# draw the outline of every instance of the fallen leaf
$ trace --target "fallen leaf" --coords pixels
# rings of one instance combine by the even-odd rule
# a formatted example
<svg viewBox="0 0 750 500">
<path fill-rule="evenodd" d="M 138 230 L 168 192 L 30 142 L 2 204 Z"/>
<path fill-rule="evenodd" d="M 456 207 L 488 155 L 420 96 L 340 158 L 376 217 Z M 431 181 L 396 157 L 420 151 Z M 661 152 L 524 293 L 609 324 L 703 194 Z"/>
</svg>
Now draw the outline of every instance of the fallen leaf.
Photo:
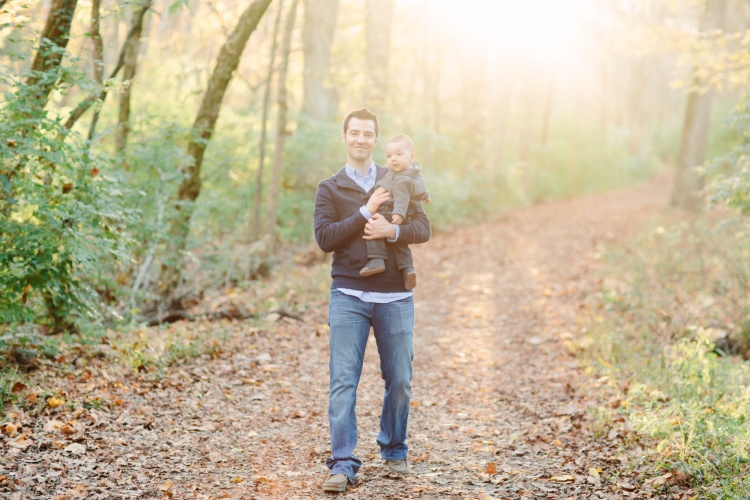
<svg viewBox="0 0 750 500">
<path fill-rule="evenodd" d="M 171 480 L 167 480 L 166 482 L 158 487 L 159 491 L 163 492 L 171 490 L 173 486 L 173 481 Z"/>
<path fill-rule="evenodd" d="M 560 440 L 556 439 L 552 441 L 552 445 L 556 447 L 562 447 L 563 445 L 563 444 Z"/>
<path fill-rule="evenodd" d="M 563 475 L 559 476 L 552 476 L 549 481 L 560 482 L 575 482 L 576 478 L 576 476 L 572 475 Z"/>
<path fill-rule="evenodd" d="M 78 443 L 73 443 L 65 447 L 64 451 L 69 452 L 75 455 L 80 455 L 86 452 L 86 446 L 82 444 Z"/>
<path fill-rule="evenodd" d="M 15 382 L 11 390 L 12 393 L 16 394 L 25 390 L 28 388 L 25 384 L 19 381 L 18 381 L 16 382 Z"/>
<path fill-rule="evenodd" d="M 47 401 L 47 405 L 51 408 L 56 408 L 65 404 L 65 401 L 62 399 L 54 397 L 50 397 Z"/>
<path fill-rule="evenodd" d="M 493 475 L 497 473 L 497 468 L 496 463 L 492 462 L 488 462 L 486 468 L 485 473 L 491 475 Z"/>
<path fill-rule="evenodd" d="M 593 477 L 599 477 L 599 470 L 596 468 L 589 468 L 589 475 Z"/>
<path fill-rule="evenodd" d="M 238 477 L 233 477 L 235 478 L 231 479 L 231 482 L 237 484 L 242 483 L 244 480 L 242 478 Z"/>
<path fill-rule="evenodd" d="M 7 424 L 5 427 L 5 433 L 9 435 L 10 437 L 14 437 L 17 435 L 18 431 L 18 426 L 14 424 Z"/>
<path fill-rule="evenodd" d="M 72 426 L 67 424 L 64 424 L 60 429 L 63 435 L 70 436 L 74 434 L 74 430 Z"/>
<path fill-rule="evenodd" d="M 9 446 L 19 449 L 25 449 L 30 446 L 34 444 L 33 441 L 26 436 L 26 434 L 23 434 L 14 440 L 8 442 Z"/>
<path fill-rule="evenodd" d="M 62 421 L 56 420 L 50 420 L 44 425 L 43 430 L 44 432 L 51 433 L 56 431 L 60 429 L 65 425 Z"/>
<path fill-rule="evenodd" d="M 33 405 L 37 403 L 37 395 L 34 393 L 30 393 L 25 396 L 25 403 L 28 405 Z"/>
<path fill-rule="evenodd" d="M 578 409 L 578 403 L 572 402 L 567 405 L 557 409 L 554 414 L 557 416 L 562 416 L 571 415 L 575 414 Z"/>
<path fill-rule="evenodd" d="M 621 482 L 617 484 L 622 490 L 629 491 L 634 491 L 637 487 L 627 482 Z"/>
<path fill-rule="evenodd" d="M 68 445 L 66 441 L 58 440 L 54 440 L 53 439 L 52 444 L 53 449 L 55 449 L 59 450 L 64 448 Z"/>
</svg>

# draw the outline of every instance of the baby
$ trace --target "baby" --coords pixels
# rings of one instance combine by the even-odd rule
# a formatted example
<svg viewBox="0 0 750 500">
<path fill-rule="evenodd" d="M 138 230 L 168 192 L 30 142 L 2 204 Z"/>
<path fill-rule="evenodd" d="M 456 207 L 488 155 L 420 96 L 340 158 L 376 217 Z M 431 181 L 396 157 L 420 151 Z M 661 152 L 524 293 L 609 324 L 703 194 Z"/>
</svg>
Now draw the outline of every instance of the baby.
<svg viewBox="0 0 750 500">
<path fill-rule="evenodd" d="M 415 162 L 415 149 L 413 140 L 407 135 L 399 134 L 392 138 L 386 148 L 386 160 L 389 171 L 376 185 L 382 187 L 392 195 L 393 203 L 392 210 L 389 202 L 381 206 L 378 212 L 386 218 L 390 217 L 391 223 L 398 225 L 402 224 L 406 218 L 410 201 L 430 203 L 430 199 L 422 173 L 421 166 Z M 360 275 L 364 277 L 375 275 L 384 271 L 387 252 L 384 239 L 367 240 L 368 264 L 360 270 Z M 416 285 L 417 276 L 408 246 L 397 242 L 394 246 L 394 252 L 397 260 L 398 268 L 402 271 L 405 290 L 412 290 Z"/>
</svg>

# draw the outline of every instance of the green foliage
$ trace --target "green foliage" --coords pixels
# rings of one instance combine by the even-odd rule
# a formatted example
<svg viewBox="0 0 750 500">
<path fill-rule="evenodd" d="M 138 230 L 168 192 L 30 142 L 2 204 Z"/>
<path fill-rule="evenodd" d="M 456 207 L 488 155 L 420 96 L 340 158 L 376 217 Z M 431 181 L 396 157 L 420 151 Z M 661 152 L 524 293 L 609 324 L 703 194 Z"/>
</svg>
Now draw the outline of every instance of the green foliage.
<svg viewBox="0 0 750 500">
<path fill-rule="evenodd" d="M 736 357 L 725 357 L 728 352 L 748 353 L 746 325 L 750 315 L 747 291 L 750 287 L 750 236 L 744 229 L 744 221 L 738 218 L 716 220 L 714 216 L 687 222 L 674 222 L 656 227 L 638 241 L 608 255 L 601 296 L 597 301 L 598 309 L 588 321 L 589 334 L 582 342 L 586 358 L 598 370 L 610 375 L 613 380 L 629 380 L 627 411 L 634 428 L 649 444 L 658 469 L 679 469 L 688 474 L 704 498 L 741 498 L 750 495 L 750 485 L 747 481 L 750 432 L 747 422 L 750 405 L 750 364 Z"/>
<path fill-rule="evenodd" d="M 735 147 L 728 153 L 713 161 L 709 167 L 709 174 L 715 178 L 708 188 L 709 197 L 714 203 L 723 202 L 746 215 L 750 214 L 750 95 L 743 100 L 734 117 L 734 127 L 740 137 L 740 144 Z"/>
<path fill-rule="evenodd" d="M 8 403 L 14 402 L 15 398 L 13 391 L 15 384 L 20 381 L 20 377 L 18 374 L 16 369 L 4 370 L 0 373 L 0 415 L 5 416 L 5 408 Z"/>
<path fill-rule="evenodd" d="M 34 109 L 33 102 L 26 99 L 33 91 L 6 95 L 0 106 L 0 135 L 4 140 L 0 145 L 0 281 L 0 322 L 13 324 L 25 321 L 36 321 L 46 316 L 55 329 L 71 322 L 91 322 L 100 316 L 97 291 L 106 288 L 106 279 L 101 272 L 101 259 L 117 258 L 121 249 L 124 225 L 135 214 L 122 206 L 123 196 L 117 182 L 103 173 L 110 163 L 106 157 L 93 152 L 76 135 L 63 140 L 64 131 L 59 122 Z"/>
<path fill-rule="evenodd" d="M 750 472 L 750 430 L 747 423 L 750 416 L 750 366 L 746 363 L 729 363 L 714 352 L 715 345 L 704 332 L 696 332 L 695 338 L 682 340 L 664 352 L 661 369 L 656 371 L 652 380 L 631 387 L 629 398 L 635 404 L 630 417 L 634 428 L 652 438 L 657 444 L 653 451 L 658 457 L 658 466 L 668 469 L 677 466 L 686 473 L 706 496 L 722 498 L 742 498 L 750 494 L 750 483 L 747 479 Z"/>
</svg>

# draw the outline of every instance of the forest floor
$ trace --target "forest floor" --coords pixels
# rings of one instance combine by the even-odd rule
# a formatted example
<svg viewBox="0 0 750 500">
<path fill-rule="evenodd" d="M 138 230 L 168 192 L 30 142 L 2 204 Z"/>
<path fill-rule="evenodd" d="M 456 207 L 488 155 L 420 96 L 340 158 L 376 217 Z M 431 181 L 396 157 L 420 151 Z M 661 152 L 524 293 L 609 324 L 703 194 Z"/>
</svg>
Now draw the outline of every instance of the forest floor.
<svg viewBox="0 0 750 500">
<path fill-rule="evenodd" d="M 585 370 L 570 352 L 600 285 L 596 274 L 604 248 L 634 233 L 649 216 L 667 204 L 668 181 L 661 179 L 642 187 L 573 200 L 557 201 L 510 213 L 499 220 L 434 236 L 429 243 L 413 248 L 420 282 L 415 291 L 416 314 L 414 378 L 409 440 L 412 475 L 401 479 L 387 474 L 375 444 L 383 388 L 372 336 L 358 393 L 359 445 L 356 452 L 364 461 L 357 483 L 339 496 L 353 499 L 454 498 L 458 499 L 519 498 L 655 498 L 637 464 L 644 451 L 630 436 L 627 420 L 617 417 L 605 382 Z M 326 294 L 320 289 L 301 320 L 274 315 L 259 323 L 220 321 L 171 325 L 220 338 L 211 352 L 163 368 L 158 374 L 131 370 L 91 356 L 65 370 L 62 363 L 45 363 L 29 376 L 34 385 L 17 387 L 19 405 L 6 415 L 0 462 L 0 495 L 9 498 L 326 498 L 320 487 L 328 472 L 323 463 L 329 451 L 327 415 L 328 352 Z M 610 408 L 616 419 L 597 420 L 597 408 Z M 324 276 L 323 263 L 297 271 Z M 687 498 L 687 492 L 674 488 L 674 498 Z"/>
</svg>

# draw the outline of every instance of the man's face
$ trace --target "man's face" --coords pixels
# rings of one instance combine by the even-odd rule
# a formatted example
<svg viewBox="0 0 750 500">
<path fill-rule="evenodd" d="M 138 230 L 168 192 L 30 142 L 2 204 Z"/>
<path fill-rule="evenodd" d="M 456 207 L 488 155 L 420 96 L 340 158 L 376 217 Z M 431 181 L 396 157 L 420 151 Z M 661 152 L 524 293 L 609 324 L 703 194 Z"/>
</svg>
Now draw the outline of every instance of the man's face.
<svg viewBox="0 0 750 500">
<path fill-rule="evenodd" d="M 411 167 L 415 156 L 415 154 L 409 146 L 399 141 L 389 142 L 386 148 L 386 155 L 387 167 L 394 172 L 401 172 Z"/>
<path fill-rule="evenodd" d="M 346 145 L 349 160 L 358 163 L 366 162 L 372 158 L 373 151 L 378 139 L 375 132 L 375 122 L 372 120 L 365 120 L 354 117 L 350 119 L 347 130 L 343 135 L 343 141 Z"/>
</svg>

